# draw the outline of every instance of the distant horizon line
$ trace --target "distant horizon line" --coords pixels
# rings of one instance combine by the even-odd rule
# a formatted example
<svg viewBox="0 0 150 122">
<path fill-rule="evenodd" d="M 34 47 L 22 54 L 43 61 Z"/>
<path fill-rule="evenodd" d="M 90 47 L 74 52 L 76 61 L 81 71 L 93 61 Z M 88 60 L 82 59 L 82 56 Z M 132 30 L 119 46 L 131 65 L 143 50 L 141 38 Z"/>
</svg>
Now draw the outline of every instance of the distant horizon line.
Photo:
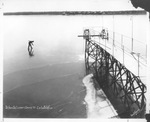
<svg viewBox="0 0 150 122">
<path fill-rule="evenodd" d="M 146 14 L 146 11 L 144 10 L 125 10 L 123 11 L 37 11 L 33 12 L 35 11 L 21 12 L 4 12 L 3 15 L 142 15 Z"/>
</svg>

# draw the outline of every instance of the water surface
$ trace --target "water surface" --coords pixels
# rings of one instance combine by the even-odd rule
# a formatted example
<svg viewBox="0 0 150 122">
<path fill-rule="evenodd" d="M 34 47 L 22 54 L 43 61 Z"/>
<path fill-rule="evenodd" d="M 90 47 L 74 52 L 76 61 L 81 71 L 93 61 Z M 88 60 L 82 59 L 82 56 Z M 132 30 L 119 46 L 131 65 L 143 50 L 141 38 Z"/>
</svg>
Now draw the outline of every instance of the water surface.
<svg viewBox="0 0 150 122">
<path fill-rule="evenodd" d="M 78 37 L 78 35 L 82 34 L 85 27 L 92 27 L 103 26 L 120 33 L 122 33 L 128 36 L 131 36 L 131 27 L 132 22 L 131 20 L 131 16 L 120 15 L 116 16 L 59 16 L 47 16 L 43 15 L 37 16 L 31 16 L 4 16 L 4 84 L 4 117 L 11 117 L 19 118 L 17 117 L 37 118 L 83 118 L 87 117 L 86 112 L 86 106 L 84 101 L 85 93 L 85 88 L 81 80 L 85 77 L 84 58 L 84 40 Z M 145 23 L 144 15 L 140 16 L 134 16 L 134 24 L 133 29 L 135 38 L 144 42 L 146 40 Z M 34 56 L 30 57 L 27 48 L 28 44 L 28 40 L 34 40 L 34 45 L 33 49 Z M 136 25 L 141 22 L 145 25 Z M 139 33 L 139 27 L 141 36 Z"/>
</svg>

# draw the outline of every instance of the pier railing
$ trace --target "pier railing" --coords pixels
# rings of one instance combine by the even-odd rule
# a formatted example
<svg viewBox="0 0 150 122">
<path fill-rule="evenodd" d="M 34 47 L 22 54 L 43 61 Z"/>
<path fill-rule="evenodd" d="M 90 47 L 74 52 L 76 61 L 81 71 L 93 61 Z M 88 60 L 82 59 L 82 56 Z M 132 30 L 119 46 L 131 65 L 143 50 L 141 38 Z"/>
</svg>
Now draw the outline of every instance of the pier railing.
<svg viewBox="0 0 150 122">
<path fill-rule="evenodd" d="M 125 35 L 115 32 L 112 31 L 107 29 L 108 28 L 100 27 L 89 27 L 90 33 L 90 38 L 97 43 L 104 49 L 113 56 L 117 58 L 116 59 L 128 68 L 130 71 L 144 80 L 146 79 L 146 73 L 147 57 L 147 47 L 146 42 L 142 42 L 131 37 L 129 37 Z M 131 63 L 135 64 L 134 68 L 131 68 Z M 133 62 L 129 63 L 128 59 L 131 61 Z M 101 36 L 99 35 L 103 35 L 103 37 Z"/>
</svg>

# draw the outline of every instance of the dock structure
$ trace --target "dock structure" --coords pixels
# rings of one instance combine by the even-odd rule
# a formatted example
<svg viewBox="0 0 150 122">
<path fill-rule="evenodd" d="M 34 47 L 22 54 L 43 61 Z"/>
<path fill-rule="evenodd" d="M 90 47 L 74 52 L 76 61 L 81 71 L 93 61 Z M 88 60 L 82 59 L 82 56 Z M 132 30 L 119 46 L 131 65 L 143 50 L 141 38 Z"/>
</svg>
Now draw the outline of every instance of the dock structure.
<svg viewBox="0 0 150 122">
<path fill-rule="evenodd" d="M 109 31 L 106 30 L 104 34 L 102 31 L 100 33 L 95 35 L 102 39 L 103 43 L 98 43 L 95 39 L 93 34 L 91 34 L 90 29 L 85 29 L 83 34 L 78 37 L 83 37 L 85 40 L 85 60 L 86 74 L 90 74 L 91 73 L 95 75 L 93 76 L 96 80 L 101 89 L 102 89 L 113 106 L 116 111 L 117 109 L 118 116 L 121 118 L 144 118 L 145 114 L 146 100 L 145 96 L 146 90 L 146 85 L 140 76 L 139 71 L 139 65 L 141 65 L 139 60 L 140 58 L 138 54 L 136 58 L 131 57 L 137 62 L 138 66 L 138 73 L 136 74 L 130 71 L 130 68 L 127 68 L 124 59 L 124 55 L 123 57 L 121 56 L 123 60 L 121 63 L 115 54 L 114 55 L 115 51 L 114 47 L 110 48 L 109 49 L 110 45 L 105 41 L 109 41 L 110 37 L 109 36 Z M 112 45 L 112 46 L 115 46 L 114 39 Z M 111 55 L 111 51 L 113 52 Z"/>
</svg>

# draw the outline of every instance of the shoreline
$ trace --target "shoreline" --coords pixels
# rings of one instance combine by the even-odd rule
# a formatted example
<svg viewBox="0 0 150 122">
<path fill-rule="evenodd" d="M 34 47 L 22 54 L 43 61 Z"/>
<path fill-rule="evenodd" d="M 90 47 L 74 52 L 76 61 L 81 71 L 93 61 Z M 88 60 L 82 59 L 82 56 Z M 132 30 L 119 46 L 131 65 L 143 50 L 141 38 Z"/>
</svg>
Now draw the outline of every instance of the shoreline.
<svg viewBox="0 0 150 122">
<path fill-rule="evenodd" d="M 108 118 L 106 119 L 113 118 L 118 118 L 118 114 L 117 112 L 109 100 L 106 95 L 100 87 L 101 86 L 96 86 L 99 84 L 95 84 L 96 82 L 94 78 L 93 80 L 94 75 L 92 74 L 88 74 L 90 75 L 86 75 L 83 79 L 83 84 L 85 85 L 86 89 L 86 95 L 84 99 L 86 103 L 87 114 L 87 118 L 106 118 L 104 119 Z"/>
<path fill-rule="evenodd" d="M 35 12 L 31 11 L 25 12 L 4 12 L 3 14 L 4 16 L 13 15 L 67 15 L 65 16 L 74 15 L 145 15 L 146 13 L 146 11 L 142 10 L 137 10 L 139 11 L 135 10 L 128 10 L 126 11 L 47 11 Z"/>
</svg>

